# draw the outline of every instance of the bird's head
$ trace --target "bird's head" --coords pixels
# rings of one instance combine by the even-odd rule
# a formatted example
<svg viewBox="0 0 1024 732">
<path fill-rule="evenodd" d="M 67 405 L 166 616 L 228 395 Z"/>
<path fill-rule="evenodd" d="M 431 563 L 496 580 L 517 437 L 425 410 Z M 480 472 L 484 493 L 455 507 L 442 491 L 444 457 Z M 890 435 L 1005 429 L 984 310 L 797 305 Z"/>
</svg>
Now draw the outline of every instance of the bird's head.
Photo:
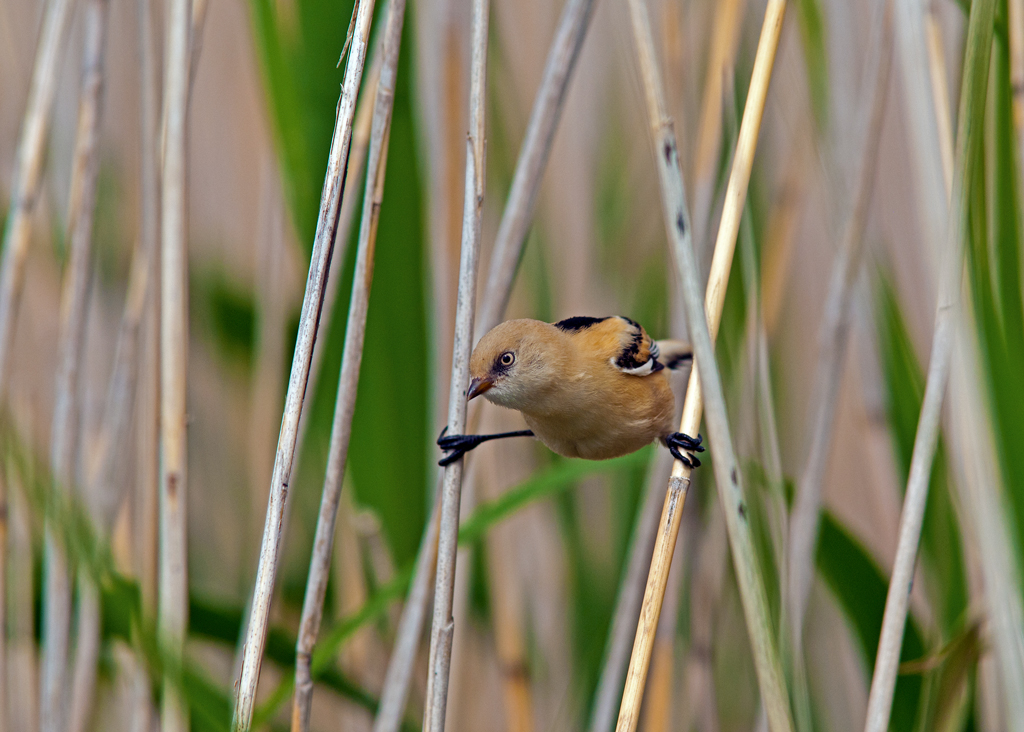
<svg viewBox="0 0 1024 732">
<path fill-rule="evenodd" d="M 535 320 L 519 319 L 501 323 L 483 336 L 474 349 L 470 362 L 471 382 L 466 396 L 470 399 L 482 395 L 495 404 L 509 408 L 523 410 L 543 399 L 544 392 L 557 381 L 561 359 L 559 332 L 550 325 Z"/>
</svg>

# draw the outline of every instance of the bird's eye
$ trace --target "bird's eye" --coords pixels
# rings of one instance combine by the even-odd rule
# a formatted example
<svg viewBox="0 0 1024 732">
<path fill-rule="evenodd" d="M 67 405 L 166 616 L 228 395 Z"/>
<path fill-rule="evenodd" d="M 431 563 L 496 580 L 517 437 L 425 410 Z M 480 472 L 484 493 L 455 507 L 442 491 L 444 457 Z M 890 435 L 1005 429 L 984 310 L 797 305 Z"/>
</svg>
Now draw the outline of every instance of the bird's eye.
<svg viewBox="0 0 1024 732">
<path fill-rule="evenodd" d="M 515 362 L 515 357 L 514 353 L 510 352 L 504 352 L 499 358 L 499 362 L 501 366 L 507 367 L 511 366 Z"/>
</svg>

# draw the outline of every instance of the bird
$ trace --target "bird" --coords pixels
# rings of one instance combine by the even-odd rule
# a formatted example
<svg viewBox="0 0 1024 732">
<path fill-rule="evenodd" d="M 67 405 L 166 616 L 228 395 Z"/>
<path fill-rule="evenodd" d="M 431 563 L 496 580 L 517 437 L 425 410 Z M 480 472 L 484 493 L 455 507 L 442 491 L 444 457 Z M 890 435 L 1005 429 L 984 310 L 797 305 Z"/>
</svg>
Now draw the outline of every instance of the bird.
<svg viewBox="0 0 1024 732">
<path fill-rule="evenodd" d="M 575 316 L 552 324 L 532 319 L 514 319 L 498 324 L 481 338 L 471 354 L 467 400 L 481 396 L 499 406 L 520 411 L 530 429 L 487 435 L 448 435 L 446 426 L 437 442 L 445 453 L 438 464 L 447 466 L 483 442 L 507 437 L 534 436 L 558 455 L 603 461 L 631 453 L 657 440 L 663 443 L 674 457 L 693 469 L 701 464 L 694 453 L 704 451 L 700 434 L 695 438 L 673 430 L 675 400 L 666 369 L 675 369 L 692 360 L 691 346 L 679 340 L 653 341 L 640 324 L 623 316 L 597 317 Z"/>
</svg>

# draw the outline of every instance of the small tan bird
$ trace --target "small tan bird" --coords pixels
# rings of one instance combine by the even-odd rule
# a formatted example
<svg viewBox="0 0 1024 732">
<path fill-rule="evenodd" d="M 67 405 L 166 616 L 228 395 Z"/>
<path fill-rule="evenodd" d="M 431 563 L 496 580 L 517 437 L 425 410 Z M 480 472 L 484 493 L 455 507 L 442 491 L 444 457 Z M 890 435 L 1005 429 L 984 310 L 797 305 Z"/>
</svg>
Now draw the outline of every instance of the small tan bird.
<svg viewBox="0 0 1024 732">
<path fill-rule="evenodd" d="M 552 324 L 526 318 L 503 322 L 482 337 L 471 355 L 468 400 L 482 395 L 497 405 L 520 411 L 531 429 L 490 435 L 442 435 L 437 442 L 447 453 L 439 463 L 446 466 L 484 441 L 515 436 L 534 436 L 559 455 L 596 460 L 609 459 L 630 453 L 660 439 L 675 457 L 692 468 L 701 465 L 693 452 L 704 452 L 701 440 L 673 430 L 674 396 L 664 368 L 676 368 L 693 358 L 689 345 L 678 341 L 653 341 L 639 324 L 625 317 L 574 317 Z"/>
</svg>

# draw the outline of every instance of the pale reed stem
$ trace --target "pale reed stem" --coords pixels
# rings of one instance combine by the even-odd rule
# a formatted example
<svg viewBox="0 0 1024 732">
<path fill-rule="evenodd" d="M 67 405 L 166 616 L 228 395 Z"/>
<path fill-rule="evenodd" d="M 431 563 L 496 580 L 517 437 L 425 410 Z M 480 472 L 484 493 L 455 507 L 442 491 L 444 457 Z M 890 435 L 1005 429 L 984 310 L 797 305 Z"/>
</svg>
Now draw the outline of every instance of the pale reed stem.
<svg viewBox="0 0 1024 732">
<path fill-rule="evenodd" d="M 697 431 L 705 398 L 708 406 L 709 441 L 717 480 L 760 687 L 773 732 L 792 729 L 788 699 L 764 591 L 756 565 L 741 477 L 732 445 L 720 376 L 715 361 L 712 334 L 717 334 L 762 115 L 786 5 L 785 0 L 772 0 L 767 7 L 731 172 L 705 300 L 702 304 L 677 148 L 671 120 L 667 114 L 646 8 L 641 0 L 629 0 L 630 14 L 646 97 L 659 175 L 666 228 L 675 253 L 687 321 L 697 364 L 690 376 L 680 431 L 692 435 Z M 637 724 L 656 631 L 685 498 L 690 481 L 690 469 L 678 461 L 674 465 L 665 502 L 619 716 L 616 732 L 634 732 Z"/>
<path fill-rule="evenodd" d="M 406 0 L 390 0 L 383 49 L 383 61 L 377 86 L 367 163 L 367 172 L 353 284 L 324 487 L 315 536 L 296 650 L 296 676 L 292 720 L 292 732 L 308 732 L 313 689 L 311 667 L 312 654 L 320 626 L 330 569 L 338 507 L 341 495 L 354 414 L 373 270 L 377 229 L 385 179 L 387 152 Z"/>
<path fill-rule="evenodd" d="M 541 84 L 536 95 L 527 130 L 520 150 L 512 185 L 499 227 L 476 331 L 478 335 L 484 333 L 500 321 L 507 305 L 542 178 L 574 68 L 592 14 L 593 0 L 569 0 L 565 6 L 548 55 Z M 414 588 L 404 606 L 398 634 L 382 692 L 380 709 L 374 724 L 374 732 L 394 732 L 399 726 L 408 694 L 417 643 L 426 611 L 425 605 L 430 595 L 428 591 L 414 592 L 424 572 L 434 573 L 437 549 L 436 540 L 421 545 Z M 426 532 L 435 531 L 430 524 Z"/>
<path fill-rule="evenodd" d="M 798 482 L 789 535 L 788 580 L 788 598 L 790 631 L 795 654 L 801 654 L 804 618 L 814 575 L 814 551 L 817 544 L 823 486 L 848 338 L 850 310 L 854 283 L 860 271 L 864 245 L 864 232 L 877 166 L 879 145 L 887 95 L 892 46 L 891 33 L 891 8 L 888 0 L 882 0 L 868 52 L 865 78 L 869 86 L 865 98 L 872 101 L 862 106 L 863 115 L 857 126 L 863 129 L 853 192 L 853 203 L 848 212 L 840 248 L 835 258 L 818 341 L 818 361 L 813 383 L 808 426 L 810 449 Z"/>
<path fill-rule="evenodd" d="M 513 283 L 534 211 L 538 192 L 572 76 L 593 10 L 594 0 L 567 0 L 547 58 L 541 83 L 536 95 L 492 253 L 486 288 L 476 332 L 478 338 L 501 321 L 510 297 Z"/>
<path fill-rule="evenodd" d="M 79 369 L 83 358 L 86 320 L 91 272 L 92 234 L 99 163 L 98 151 L 105 43 L 106 7 L 104 0 L 92 0 L 86 7 L 83 25 L 83 68 L 69 206 L 69 226 L 71 241 L 61 298 L 61 332 L 59 363 L 55 391 L 56 398 L 52 428 L 51 467 L 54 479 L 54 501 L 68 501 L 75 485 L 79 434 Z M 66 676 L 68 660 L 71 606 L 71 583 L 65 550 L 57 536 L 60 528 L 54 527 L 48 517 L 46 524 L 46 582 L 44 646 L 41 691 L 41 728 L 44 732 L 64 730 L 66 723 Z"/>
<path fill-rule="evenodd" d="M 353 31 L 350 54 L 339 104 L 302 308 L 269 494 L 267 513 L 253 599 L 242 651 L 242 667 L 237 687 L 232 726 L 233 730 L 248 730 L 251 723 L 271 605 L 285 511 L 286 496 L 291 477 L 300 418 L 309 375 L 314 341 L 321 313 L 328 268 L 334 246 L 359 86 L 361 81 L 374 0 L 359 0 L 354 9 Z"/>
<path fill-rule="evenodd" d="M 467 138 L 462 239 L 447 425 L 452 434 L 464 434 L 467 407 L 465 390 L 469 380 L 469 360 L 473 343 L 473 326 L 479 258 L 481 221 L 485 186 L 485 102 L 487 46 L 489 21 L 489 0 L 474 0 L 473 6 L 470 96 L 470 130 Z M 426 700 L 423 727 L 426 732 L 444 732 L 454 627 L 453 610 L 457 541 L 464 460 L 459 459 L 445 467 L 440 502 L 440 524 Z"/>
<path fill-rule="evenodd" d="M 940 280 L 929 367 L 913 450 L 900 525 L 898 541 L 888 592 L 869 698 L 865 730 L 869 732 L 883 732 L 888 728 L 909 601 L 909 597 L 920 538 L 933 460 L 937 445 L 943 399 L 948 379 L 961 287 L 970 188 L 975 164 L 974 143 L 983 132 L 975 127 L 973 110 L 984 103 L 987 85 L 995 9 L 995 0 L 976 0 L 971 7 L 967 33 L 955 159 L 953 198 L 948 209 L 946 247 L 940 262 Z"/>
<path fill-rule="evenodd" d="M 167 9 L 168 36 L 165 50 L 163 111 L 164 135 L 161 192 L 160 412 L 159 562 L 158 571 L 158 631 L 167 651 L 180 658 L 188 622 L 187 531 L 187 442 L 186 409 L 188 351 L 187 158 L 187 136 L 190 22 L 191 0 L 172 0 Z M 166 678 L 163 685 L 161 724 L 162 732 L 187 732 L 189 725 L 187 705 L 173 679 Z"/>
</svg>

